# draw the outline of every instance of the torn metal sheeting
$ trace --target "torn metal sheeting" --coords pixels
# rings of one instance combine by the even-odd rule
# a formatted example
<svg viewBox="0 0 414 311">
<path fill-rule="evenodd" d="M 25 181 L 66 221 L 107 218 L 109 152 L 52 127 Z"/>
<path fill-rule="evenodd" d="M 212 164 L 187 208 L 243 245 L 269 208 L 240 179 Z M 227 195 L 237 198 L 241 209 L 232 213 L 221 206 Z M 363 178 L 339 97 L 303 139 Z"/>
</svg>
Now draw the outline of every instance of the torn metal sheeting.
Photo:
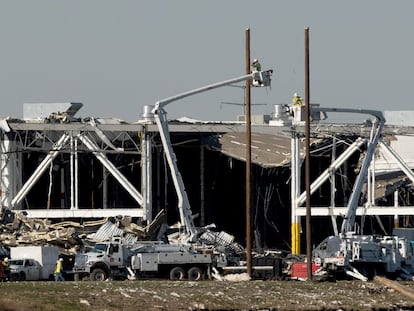
<svg viewBox="0 0 414 311">
<path fill-rule="evenodd" d="M 77 223 L 73 221 L 69 221 L 53 224 L 49 220 L 28 218 L 23 211 L 13 211 L 3 208 L 0 211 L 0 255 L 3 248 L 27 245 L 41 246 L 52 245 L 59 247 L 60 254 L 69 256 L 81 253 L 90 248 L 96 243 L 110 240 L 120 237 L 125 244 L 132 246 L 141 244 L 145 241 L 160 241 L 166 238 L 171 242 L 180 243 L 184 235 L 180 230 L 181 226 L 167 226 L 164 210 L 159 212 L 151 223 L 144 227 L 134 224 L 130 216 L 116 216 L 98 221 Z M 237 264 L 241 255 L 246 251 L 242 246 L 234 241 L 234 236 L 222 231 L 216 232 L 210 230 L 215 225 L 200 228 L 198 241 L 192 247 L 219 253 L 226 253 L 226 257 L 229 263 Z M 167 230 L 173 230 L 172 234 L 167 235 Z"/>
<path fill-rule="evenodd" d="M 251 161 L 256 164 L 266 167 L 277 167 L 286 165 L 290 163 L 291 155 L 291 137 L 274 135 L 262 133 L 253 133 L 251 139 Z M 235 132 L 231 133 L 222 134 L 218 139 L 219 144 L 211 145 L 211 148 L 231 157 L 244 161 L 246 156 L 246 135 L 242 132 Z"/>
<path fill-rule="evenodd" d="M 379 177 L 376 177 L 375 183 L 374 194 L 374 199 L 377 200 L 384 199 L 390 195 L 392 195 L 396 190 L 404 188 L 410 188 L 414 185 L 409 178 L 399 172 L 391 174 L 384 174 Z M 368 193 L 368 183 L 364 183 L 362 190 L 362 194 L 366 196 Z"/>
<path fill-rule="evenodd" d="M 130 234 L 125 234 L 125 231 L 110 221 L 108 221 L 104 224 L 98 229 L 96 233 L 93 233 L 87 236 L 88 239 L 94 241 L 104 241 L 108 240 L 112 237 L 118 236 L 122 236 L 124 240 L 130 243 L 134 243 L 138 241 L 137 237 Z"/>
<path fill-rule="evenodd" d="M 109 239 L 113 236 L 121 236 L 125 237 L 129 240 L 149 239 L 159 226 L 161 221 L 165 218 L 162 211 L 157 215 L 152 223 L 145 227 L 141 227 L 131 222 L 131 218 L 120 216 L 98 220 L 77 222 L 73 221 L 68 221 L 52 224 L 50 220 L 46 219 L 30 218 L 26 216 L 24 211 L 12 211 L 5 208 L 0 209 L 0 240 L 3 245 L 9 247 L 23 245 L 56 245 L 60 247 L 62 252 L 69 253 L 75 253 L 84 243 L 89 244 L 99 240 L 105 240 Z"/>
<path fill-rule="evenodd" d="M 234 240 L 234 236 L 222 231 L 220 232 L 206 231 L 200 236 L 200 240 L 203 242 L 213 245 L 226 246 L 230 245 Z"/>
</svg>

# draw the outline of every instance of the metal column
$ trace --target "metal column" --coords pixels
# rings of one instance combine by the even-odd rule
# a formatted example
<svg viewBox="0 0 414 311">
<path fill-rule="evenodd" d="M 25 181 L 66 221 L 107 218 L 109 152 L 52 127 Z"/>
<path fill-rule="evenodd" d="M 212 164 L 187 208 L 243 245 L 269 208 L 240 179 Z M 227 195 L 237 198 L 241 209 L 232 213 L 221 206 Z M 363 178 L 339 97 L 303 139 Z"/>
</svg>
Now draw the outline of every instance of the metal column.
<svg viewBox="0 0 414 311">
<path fill-rule="evenodd" d="M 144 216 L 143 220 L 150 222 L 152 221 L 152 159 L 152 153 L 151 134 L 147 132 L 145 126 L 143 129 L 141 145 L 142 145 L 141 158 L 141 165 L 142 171 L 141 176 L 142 186 L 141 192 L 143 196 L 142 202 L 142 206 L 144 210 L 143 214 Z"/>
<path fill-rule="evenodd" d="M 103 209 L 107 209 L 108 207 L 108 171 L 104 165 L 102 168 L 103 174 L 102 172 L 103 180 L 102 192 L 103 198 Z"/>
<path fill-rule="evenodd" d="M 1 141 L 0 152 L 0 169 L 1 179 L 0 192 L 1 206 L 6 206 L 6 207 L 10 206 L 10 202 L 12 197 L 15 193 L 11 193 L 11 185 L 14 183 L 11 177 L 12 171 L 11 165 L 12 161 L 11 162 L 12 153 L 10 153 L 11 147 L 11 143 L 7 135 L 8 134 L 4 134 Z"/>
<path fill-rule="evenodd" d="M 337 171 L 333 170 L 330 172 L 331 186 L 331 210 L 332 212 L 335 207 L 336 187 L 336 172 Z M 331 166 L 332 166 L 336 159 L 336 138 L 334 135 L 332 143 L 332 151 Z M 339 233 L 336 220 L 336 216 L 332 214 L 331 216 L 331 220 L 334 232 L 334 233 L 337 237 Z"/>
<path fill-rule="evenodd" d="M 291 142 L 291 250 L 292 254 L 300 254 L 300 217 L 296 215 L 296 211 L 299 193 L 300 193 L 300 154 L 299 137 L 297 133 L 293 132 Z"/>
</svg>

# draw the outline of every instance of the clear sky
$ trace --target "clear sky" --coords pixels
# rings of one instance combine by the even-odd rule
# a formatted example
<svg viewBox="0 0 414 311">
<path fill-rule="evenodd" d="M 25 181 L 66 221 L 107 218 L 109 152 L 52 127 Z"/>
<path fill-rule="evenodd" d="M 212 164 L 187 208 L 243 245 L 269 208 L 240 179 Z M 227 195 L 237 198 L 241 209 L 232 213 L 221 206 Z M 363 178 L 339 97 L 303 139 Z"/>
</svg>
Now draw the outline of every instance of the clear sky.
<svg viewBox="0 0 414 311">
<path fill-rule="evenodd" d="M 261 104 L 253 107 L 253 114 L 271 113 L 275 104 L 288 103 L 295 90 L 304 94 L 304 28 L 310 28 L 310 100 L 325 107 L 362 108 L 384 110 L 413 110 L 411 89 L 414 85 L 414 0 L 395 1 L 377 0 L 323 1 L 319 0 L 285 1 L 220 1 L 168 0 L 162 1 L 116 0 L 60 0 L 1 0 L 0 21 L 0 108 L 0 116 L 22 117 L 23 102 L 82 102 L 84 106 L 78 115 L 82 117 L 117 117 L 132 123 L 139 119 L 144 105 L 153 105 L 157 100 L 212 83 L 243 75 L 245 71 L 245 29 L 250 27 L 251 43 L 251 57 L 260 59 L 263 69 L 274 69 L 272 89 L 252 89 L 252 103 Z M 206 120 L 234 120 L 242 111 L 240 106 L 223 104 L 223 102 L 243 103 L 244 91 L 240 88 L 227 87 L 204 95 L 198 95 L 166 107 L 169 119 L 184 116 Z"/>
</svg>

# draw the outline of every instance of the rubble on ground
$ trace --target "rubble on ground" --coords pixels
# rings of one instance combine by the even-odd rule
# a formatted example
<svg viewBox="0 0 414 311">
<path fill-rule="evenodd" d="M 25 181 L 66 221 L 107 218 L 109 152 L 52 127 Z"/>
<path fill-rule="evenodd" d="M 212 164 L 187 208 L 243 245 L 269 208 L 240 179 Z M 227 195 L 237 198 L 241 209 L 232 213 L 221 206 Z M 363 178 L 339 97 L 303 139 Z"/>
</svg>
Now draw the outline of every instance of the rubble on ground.
<svg viewBox="0 0 414 311">
<path fill-rule="evenodd" d="M 87 245 L 95 244 L 95 242 L 102 241 L 109 239 L 113 236 L 121 236 L 128 240 L 150 240 L 156 238 L 156 233 L 165 219 L 164 213 L 160 212 L 150 224 L 144 227 L 131 222 L 131 217 L 121 216 L 105 218 L 91 221 L 67 221 L 54 223 L 49 219 L 27 218 L 25 211 L 12 211 L 3 207 L 0 211 L 0 238 L 1 244 L 5 247 L 10 247 L 30 245 L 54 245 L 59 247 L 61 253 L 70 255 L 78 252 Z"/>
<path fill-rule="evenodd" d="M 20 246 L 43 246 L 50 245 L 57 246 L 61 255 L 71 256 L 87 251 L 93 247 L 95 243 L 109 241 L 116 237 L 122 237 L 123 242 L 129 245 L 140 244 L 139 241 L 162 241 L 172 244 L 181 242 L 180 223 L 169 227 L 166 223 L 166 217 L 164 211 L 159 212 L 152 222 L 145 226 L 141 226 L 133 222 L 130 216 L 119 216 L 90 221 L 65 221 L 53 223 L 50 219 L 29 218 L 25 212 L 17 210 L 13 211 L 5 208 L 0 208 L 0 258 L 8 255 L 8 248 Z M 227 266 L 243 268 L 246 264 L 246 255 L 244 247 L 235 241 L 235 237 L 223 231 L 216 231 L 214 223 L 197 229 L 198 233 L 197 243 L 192 244 L 194 248 L 200 247 L 204 249 L 209 249 L 213 253 L 224 254 Z M 253 254 L 253 265 L 266 265 L 275 268 L 260 273 L 259 278 L 278 278 L 282 272 L 282 264 L 277 262 L 274 254 Z M 246 274 L 236 274 L 244 269 L 225 271 L 222 280 L 231 281 L 241 281 L 246 280 Z M 220 279 L 223 271 L 212 276 L 216 279 Z"/>
<path fill-rule="evenodd" d="M 159 212 L 151 223 L 145 226 L 140 226 L 132 221 L 131 217 L 127 216 L 120 216 L 105 218 L 99 220 L 89 221 L 66 221 L 54 223 L 49 219 L 27 218 L 25 211 L 12 211 L 3 207 L 0 210 L 0 238 L 1 244 L 5 247 L 11 247 L 29 245 L 51 245 L 58 246 L 62 254 L 73 255 L 98 242 L 107 241 L 114 237 L 122 237 L 126 243 L 134 243 L 140 241 L 154 241 L 163 239 L 174 242 L 180 234 L 179 229 L 180 225 L 166 226 L 166 217 L 164 211 Z M 244 253 L 244 248 L 239 244 L 235 242 L 233 236 L 222 231 L 218 232 L 213 231 L 216 225 L 210 225 L 199 229 L 199 242 L 205 245 L 211 245 L 212 248 L 218 248 L 232 256 L 237 256 Z"/>
</svg>

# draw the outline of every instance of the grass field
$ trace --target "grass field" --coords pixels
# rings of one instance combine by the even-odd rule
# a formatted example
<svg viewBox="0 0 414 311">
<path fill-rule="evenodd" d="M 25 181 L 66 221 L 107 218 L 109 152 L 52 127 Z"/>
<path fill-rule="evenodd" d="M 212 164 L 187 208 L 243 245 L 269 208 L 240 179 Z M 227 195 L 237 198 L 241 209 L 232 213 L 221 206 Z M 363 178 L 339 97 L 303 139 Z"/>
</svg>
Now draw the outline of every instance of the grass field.
<svg viewBox="0 0 414 311">
<path fill-rule="evenodd" d="M 0 311 L 25 310 L 68 310 L 173 310 L 326 310 L 414 310 L 414 302 L 404 296 L 398 292 L 377 283 L 356 281 L 318 282 L 283 281 L 250 281 L 238 282 L 202 281 L 198 282 L 151 280 L 141 281 L 79 282 L 22 282 L 0 283 Z M 407 288 L 414 289 L 414 283 L 404 282 Z"/>
</svg>

